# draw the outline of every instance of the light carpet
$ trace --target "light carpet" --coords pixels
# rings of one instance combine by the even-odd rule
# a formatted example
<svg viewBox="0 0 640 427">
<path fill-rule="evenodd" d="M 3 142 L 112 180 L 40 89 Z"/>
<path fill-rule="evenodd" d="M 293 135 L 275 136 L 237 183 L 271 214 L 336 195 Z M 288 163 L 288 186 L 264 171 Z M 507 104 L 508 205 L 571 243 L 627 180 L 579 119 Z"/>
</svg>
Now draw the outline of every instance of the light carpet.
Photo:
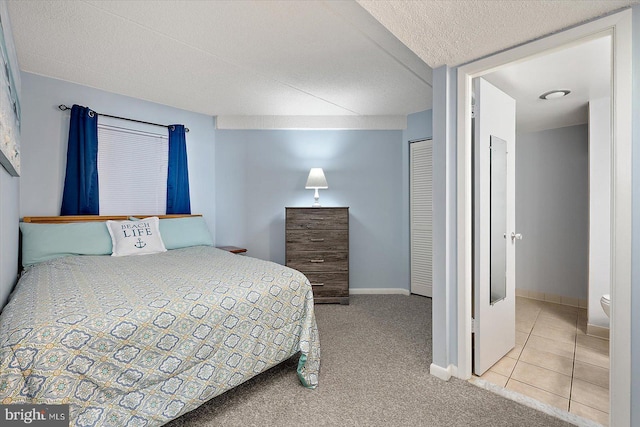
<svg viewBox="0 0 640 427">
<path fill-rule="evenodd" d="M 322 356 L 319 388 L 310 391 L 301 386 L 296 375 L 297 358 L 293 358 L 211 400 L 195 410 L 167 424 L 172 427 L 294 426 L 426 426 L 566 426 L 570 424 L 460 380 L 442 381 L 428 374 L 432 356 L 431 299 L 417 296 L 387 295 L 354 295 L 349 306 L 331 305 L 315 305 Z"/>
</svg>

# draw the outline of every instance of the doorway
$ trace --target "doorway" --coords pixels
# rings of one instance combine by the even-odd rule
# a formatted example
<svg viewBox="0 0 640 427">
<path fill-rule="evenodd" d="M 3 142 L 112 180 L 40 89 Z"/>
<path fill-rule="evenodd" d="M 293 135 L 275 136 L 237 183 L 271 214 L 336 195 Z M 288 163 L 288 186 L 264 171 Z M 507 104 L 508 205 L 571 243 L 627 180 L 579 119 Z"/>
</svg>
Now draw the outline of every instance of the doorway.
<svg viewBox="0 0 640 427">
<path fill-rule="evenodd" d="M 604 223 L 609 223 L 609 171 L 601 172 L 610 160 L 609 116 L 610 112 L 611 39 L 607 36 L 588 41 L 548 54 L 502 68 L 475 81 L 475 127 L 487 121 L 486 115 L 495 116 L 503 126 L 509 125 L 508 114 L 497 107 L 487 106 L 477 89 L 490 89 L 515 102 L 517 113 L 510 124 L 518 129 L 513 150 L 508 150 L 509 161 L 515 165 L 515 227 L 505 229 L 503 220 L 504 204 L 494 204 L 502 198 L 494 189 L 504 187 L 503 176 L 494 177 L 494 170 L 502 163 L 491 148 L 489 187 L 490 191 L 490 223 L 484 227 L 476 226 L 476 240 L 480 237 L 477 230 L 489 229 L 491 266 L 485 270 L 491 277 L 490 284 L 505 277 L 504 254 L 504 247 L 516 250 L 515 275 L 517 286 L 510 287 L 505 299 L 511 299 L 514 316 L 510 326 L 511 344 L 499 353 L 500 339 L 480 340 L 497 355 L 487 363 L 479 355 L 478 345 L 474 349 L 474 372 L 481 379 L 579 416 L 607 425 L 609 409 L 609 340 L 587 336 L 587 317 L 591 326 L 604 317 L 599 329 L 608 332 L 609 322 L 599 302 L 602 294 L 609 294 L 608 257 L 601 255 L 609 252 L 610 238 Z M 490 139 L 476 130 L 475 162 L 482 161 L 478 153 Z M 571 90 L 560 92 L 566 96 L 546 100 L 541 95 L 560 87 Z M 508 335 L 500 327 L 508 322 L 490 322 L 489 328 L 498 328 L 504 341 Z M 477 274 L 483 271 L 475 267 L 475 306 L 479 306 Z M 483 203 L 477 200 L 480 192 L 476 191 L 476 225 Z M 510 241 L 502 237 L 514 232 L 525 239 Z M 481 167 L 476 167 L 476 181 L 482 180 Z M 594 303 L 587 314 L 587 303 L 590 293 Z M 592 137 L 591 128 L 607 128 Z M 591 270 L 607 270 L 605 275 L 593 274 Z M 481 256 L 475 258 L 476 264 L 483 262 Z M 492 309 L 506 302 L 498 301 Z"/>
<path fill-rule="evenodd" d="M 631 240 L 628 231 L 631 227 L 631 164 L 630 160 L 631 138 L 631 97 L 630 43 L 631 11 L 625 11 L 528 44 L 461 67 L 458 71 L 458 275 L 458 377 L 469 378 L 471 373 L 471 247 L 472 243 L 471 224 L 471 134 L 470 129 L 471 79 L 485 74 L 507 64 L 563 47 L 570 43 L 576 43 L 605 34 L 615 34 L 613 41 L 612 146 L 611 190 L 612 194 L 611 243 L 612 324 L 616 326 L 611 331 L 611 423 L 615 425 L 627 425 L 630 418 L 630 404 L 629 397 L 630 383 L 627 368 L 630 362 L 630 344 L 628 339 L 630 328 L 630 288 Z"/>
</svg>

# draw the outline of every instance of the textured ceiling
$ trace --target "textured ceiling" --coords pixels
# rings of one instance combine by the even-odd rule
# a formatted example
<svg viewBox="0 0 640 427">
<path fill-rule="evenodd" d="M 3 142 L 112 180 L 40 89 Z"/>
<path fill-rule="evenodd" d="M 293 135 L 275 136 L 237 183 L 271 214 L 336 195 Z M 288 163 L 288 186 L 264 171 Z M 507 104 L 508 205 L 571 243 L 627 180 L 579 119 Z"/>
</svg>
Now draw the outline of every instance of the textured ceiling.
<svg viewBox="0 0 640 427">
<path fill-rule="evenodd" d="M 352 116 L 365 127 L 378 126 L 396 128 L 405 126 L 407 114 L 431 108 L 431 69 L 355 2 L 291 1 L 148 1 L 10 1 L 9 6 L 18 58 L 22 70 L 215 116 L 228 116 L 235 124 L 240 116 Z M 379 120 L 362 120 L 362 116 L 386 116 Z M 283 126 L 295 126 L 294 122 L 285 120 Z M 316 122 L 327 123 L 326 118 L 320 117 Z M 314 120 L 306 120 L 312 128 Z"/>
<path fill-rule="evenodd" d="M 189 1 L 44 0 L 7 2 L 21 70 L 218 117 L 218 126 L 238 128 L 402 128 L 407 114 L 431 108 L 431 68 L 442 64 L 457 65 L 605 14 L 640 0 L 628 1 L 358 1 Z"/>
<path fill-rule="evenodd" d="M 534 0 L 520 1 L 470 0 L 455 1 L 449 0 L 431 0 L 423 1 L 401 0 L 386 1 L 370 0 L 356 0 L 433 69 L 443 65 L 456 66 L 520 44 L 640 2 L 640 0 L 617 1 L 613 0 L 596 1 L 584 0 Z"/>
</svg>

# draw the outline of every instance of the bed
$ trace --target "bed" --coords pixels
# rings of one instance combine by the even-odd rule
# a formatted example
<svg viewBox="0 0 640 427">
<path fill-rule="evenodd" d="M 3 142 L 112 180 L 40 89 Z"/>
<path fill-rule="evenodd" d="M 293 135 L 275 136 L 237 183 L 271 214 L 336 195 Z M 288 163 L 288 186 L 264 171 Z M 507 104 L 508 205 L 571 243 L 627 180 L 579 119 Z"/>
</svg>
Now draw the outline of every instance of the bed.
<svg viewBox="0 0 640 427">
<path fill-rule="evenodd" d="M 226 252 L 209 245 L 189 245 L 146 256 L 70 255 L 48 259 L 27 267 L 0 316 L 0 403 L 69 404 L 71 426 L 158 426 L 178 417 L 231 388 L 299 353 L 297 373 L 303 386 L 314 389 L 318 383 L 320 351 L 311 286 L 304 275 L 282 265 Z"/>
</svg>

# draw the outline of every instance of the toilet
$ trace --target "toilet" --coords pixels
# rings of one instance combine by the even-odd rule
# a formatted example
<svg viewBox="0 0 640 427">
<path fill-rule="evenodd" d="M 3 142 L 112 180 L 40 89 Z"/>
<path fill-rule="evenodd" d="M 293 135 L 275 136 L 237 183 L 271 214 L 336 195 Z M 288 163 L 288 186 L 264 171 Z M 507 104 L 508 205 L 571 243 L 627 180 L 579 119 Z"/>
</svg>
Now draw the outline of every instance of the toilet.
<svg viewBox="0 0 640 427">
<path fill-rule="evenodd" d="M 600 303 L 607 317 L 610 317 L 610 294 L 606 294 L 601 297 Z"/>
</svg>

